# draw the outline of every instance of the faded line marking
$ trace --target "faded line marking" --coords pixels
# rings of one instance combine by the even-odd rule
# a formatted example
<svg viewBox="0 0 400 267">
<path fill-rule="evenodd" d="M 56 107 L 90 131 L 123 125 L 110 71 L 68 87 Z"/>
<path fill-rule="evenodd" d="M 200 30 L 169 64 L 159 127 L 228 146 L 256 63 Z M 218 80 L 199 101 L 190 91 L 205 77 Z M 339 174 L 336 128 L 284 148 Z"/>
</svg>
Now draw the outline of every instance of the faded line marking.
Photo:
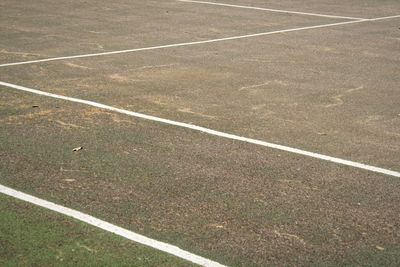
<svg viewBox="0 0 400 267">
<path fill-rule="evenodd" d="M 176 1 L 182 2 L 193 3 L 204 4 L 222 6 L 238 8 L 247 9 L 258 10 L 274 12 L 292 14 L 303 15 L 314 16 L 331 18 L 342 19 L 358 20 L 362 20 L 364 18 L 351 17 L 345 16 L 331 15 L 315 13 L 304 12 L 294 11 L 276 9 L 264 8 L 257 7 L 251 6 L 247 6 L 230 4 L 215 2 L 202 1 L 190 0 L 178 0 Z"/>
<path fill-rule="evenodd" d="M 157 117 L 114 107 L 92 101 L 59 95 L 38 90 L 21 86 L 0 81 L 0 85 L 5 87 L 40 95 L 68 101 L 96 107 L 102 109 L 108 110 L 134 117 L 176 126 L 206 133 L 212 135 L 225 138 L 262 146 L 302 155 L 352 167 L 400 178 L 400 172 L 394 171 L 360 163 L 320 154 L 286 146 L 267 142 L 255 139 L 248 138 L 232 134 L 222 132 L 190 124 Z"/>
<path fill-rule="evenodd" d="M 13 51 L 9 51 L 4 49 L 0 49 L 0 53 L 8 54 L 17 55 L 21 55 L 22 57 L 37 56 L 42 56 L 41 54 L 29 53 L 21 52 Z"/>
<path fill-rule="evenodd" d="M 85 69 L 86 70 L 93 69 L 93 68 L 81 65 L 70 63 L 72 62 L 68 62 L 66 63 L 65 64 L 65 65 L 73 68 Z"/>
<path fill-rule="evenodd" d="M 178 109 L 177 110 L 177 111 L 190 114 L 202 117 L 213 119 L 214 119 L 217 117 L 209 115 L 198 112 L 196 112 L 192 110 L 189 108 L 180 108 Z"/>
<path fill-rule="evenodd" d="M 175 63 L 171 63 L 171 64 L 154 65 L 148 65 L 136 68 L 133 69 L 136 70 L 141 70 L 150 69 L 163 68 L 175 66 L 180 64 Z"/>
<path fill-rule="evenodd" d="M 283 233 L 278 232 L 280 231 L 274 230 L 274 233 L 279 237 L 287 237 L 287 238 L 296 240 L 302 244 L 302 245 L 306 245 L 306 243 L 303 239 L 296 235 L 293 234 Z"/>
<path fill-rule="evenodd" d="M 69 128 L 85 128 L 85 127 L 71 123 L 67 123 L 60 120 L 48 120 L 54 122 L 64 127 Z"/>
<path fill-rule="evenodd" d="M 340 106 L 344 104 L 344 100 L 342 99 L 345 95 L 353 92 L 356 91 L 360 90 L 364 88 L 363 86 L 359 86 L 359 87 L 346 90 L 344 93 L 345 94 L 340 94 L 332 97 L 332 99 L 334 102 L 334 103 L 326 105 L 323 107 L 328 108 L 338 106 Z"/>
<path fill-rule="evenodd" d="M 223 267 L 224 265 L 218 263 L 183 250 L 176 246 L 175 246 L 149 238 L 131 231 L 99 219 L 87 214 L 41 199 L 10 188 L 0 184 L 0 193 L 19 199 L 53 211 L 73 218 L 106 231 L 110 232 L 130 240 L 153 248 L 173 255 L 186 260 L 202 266 L 217 267 Z"/>
<path fill-rule="evenodd" d="M 252 89 L 265 86 L 270 84 L 272 82 L 267 81 L 269 82 L 267 82 L 260 84 L 253 85 L 249 86 L 244 86 L 238 89 L 240 90 L 237 91 L 249 90 L 247 89 Z"/>
</svg>

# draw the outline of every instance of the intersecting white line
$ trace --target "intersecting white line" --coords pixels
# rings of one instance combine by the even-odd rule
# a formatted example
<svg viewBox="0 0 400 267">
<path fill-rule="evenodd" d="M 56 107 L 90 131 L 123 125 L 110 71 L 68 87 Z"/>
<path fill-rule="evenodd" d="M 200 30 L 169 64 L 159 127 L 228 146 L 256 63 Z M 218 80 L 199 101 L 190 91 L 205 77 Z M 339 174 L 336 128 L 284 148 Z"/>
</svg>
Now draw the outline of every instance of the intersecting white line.
<svg viewBox="0 0 400 267">
<path fill-rule="evenodd" d="M 179 47 L 204 44 L 210 43 L 227 41 L 255 37 L 263 36 L 282 33 L 286 33 L 306 30 L 322 28 L 344 25 L 349 24 L 383 20 L 396 18 L 400 18 L 400 15 L 394 15 L 390 16 L 368 19 L 361 19 L 357 20 L 334 23 L 303 27 L 265 32 L 235 36 L 222 38 L 213 39 L 198 41 L 178 43 L 163 45 L 129 49 L 97 53 L 92 53 L 76 55 L 55 57 L 49 58 L 26 61 L 7 63 L 0 64 L 0 68 L 21 65 L 40 63 L 54 61 L 73 59 L 86 58 L 91 57 L 113 55 L 117 54 L 130 53 L 144 51 L 154 50 L 159 49 Z"/>
<path fill-rule="evenodd" d="M 86 58 L 91 57 L 111 55 L 144 51 L 168 48 L 188 46 L 219 42 L 233 40 L 235 40 L 253 37 L 263 36 L 275 34 L 292 32 L 313 29 L 329 27 L 349 24 L 362 22 L 367 20 L 359 20 L 357 21 L 350 21 L 342 22 L 312 26 L 273 31 L 251 34 L 235 36 L 222 38 L 199 41 L 172 44 L 139 48 L 112 51 L 106 52 L 85 54 L 68 56 L 57 57 L 26 61 L 0 64 L 0 68 L 3 67 L 22 65 L 55 61 L 73 59 Z"/>
<path fill-rule="evenodd" d="M 342 159 L 294 148 L 239 136 L 218 131 L 199 126 L 156 117 L 114 107 L 91 101 L 54 94 L 5 82 L 0 81 L 0 85 L 6 87 L 54 98 L 96 107 L 131 116 L 158 122 L 203 132 L 212 135 L 267 147 L 307 156 L 374 172 L 396 177 L 400 177 L 400 172 L 390 170 Z M 102 229 L 116 234 L 131 240 L 171 254 L 203 266 L 218 267 L 224 266 L 218 263 L 191 253 L 169 244 L 154 240 L 101 220 L 89 215 L 24 193 L 2 185 L 0 185 L 0 192 L 18 199 L 58 212 Z M 191 0 L 177 0 L 183 2 L 189 2 L 254 9 L 275 12 L 298 14 L 324 17 L 350 19 L 356 21 L 351 21 L 319 25 L 245 35 L 191 42 L 180 43 L 140 48 L 112 51 L 100 53 L 95 53 L 57 57 L 27 61 L 1 64 L 0 67 L 4 67 L 55 61 L 126 53 L 185 46 L 202 44 L 247 38 L 274 34 L 321 28 L 371 21 L 375 21 L 395 18 L 399 18 L 400 14 L 391 16 L 368 19 L 311 13 L 252 7 Z"/>
<path fill-rule="evenodd" d="M 247 6 L 230 4 L 215 2 L 202 1 L 192 0 L 176 0 L 180 2 L 194 3 L 212 5 L 213 5 L 238 8 L 247 9 L 266 11 L 291 14 L 303 15 L 314 16 L 331 18 L 340 19 L 361 20 L 364 18 L 353 17 L 343 16 L 314 13 L 304 12 L 294 11 L 275 9 L 257 7 L 251 6 Z"/>
</svg>

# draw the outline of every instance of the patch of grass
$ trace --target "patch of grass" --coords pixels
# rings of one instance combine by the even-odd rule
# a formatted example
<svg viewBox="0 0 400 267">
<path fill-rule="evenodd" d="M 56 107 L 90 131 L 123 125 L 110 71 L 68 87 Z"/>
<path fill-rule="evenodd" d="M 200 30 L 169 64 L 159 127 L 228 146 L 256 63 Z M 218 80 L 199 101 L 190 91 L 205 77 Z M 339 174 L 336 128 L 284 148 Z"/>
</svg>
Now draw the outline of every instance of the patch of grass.
<svg viewBox="0 0 400 267">
<path fill-rule="evenodd" d="M 190 263 L 172 256 L 132 242 L 66 217 L 0 194 L 0 208 L 1 212 L 0 221 L 0 266 L 7 266 L 74 266 L 78 265 L 83 266 L 190 266 Z"/>
</svg>

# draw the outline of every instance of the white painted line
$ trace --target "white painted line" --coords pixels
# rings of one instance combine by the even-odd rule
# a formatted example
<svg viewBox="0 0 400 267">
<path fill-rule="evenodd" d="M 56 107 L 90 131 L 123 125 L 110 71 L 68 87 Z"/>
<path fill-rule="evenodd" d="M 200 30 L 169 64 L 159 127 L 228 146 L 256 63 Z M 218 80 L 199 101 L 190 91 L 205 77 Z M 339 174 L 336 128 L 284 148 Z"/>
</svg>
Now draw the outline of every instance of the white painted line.
<svg viewBox="0 0 400 267">
<path fill-rule="evenodd" d="M 144 51 L 185 46 L 197 45 L 218 42 L 226 41 L 235 40 L 253 37 L 292 32 L 306 30 L 321 28 L 343 25 L 363 22 L 369 20 L 359 20 L 355 21 L 350 21 L 319 25 L 296 28 L 266 32 L 251 34 L 229 37 L 214 39 L 199 41 L 172 44 L 131 49 L 113 51 L 97 53 L 85 54 L 78 55 L 57 57 L 42 59 L 26 61 L 0 64 L 0 68 L 3 67 L 30 64 L 62 60 L 73 59 L 86 58 L 91 57 L 111 55 Z"/>
<path fill-rule="evenodd" d="M 394 15 L 390 16 L 376 18 L 368 19 L 370 21 L 376 21 L 390 19 L 396 18 L 400 18 L 400 15 Z"/>
<path fill-rule="evenodd" d="M 221 38 L 199 41 L 179 43 L 164 45 L 130 49 L 110 51 L 109 52 L 93 53 L 83 54 L 77 55 L 56 57 L 34 60 L 0 64 L 0 68 L 3 67 L 40 63 L 54 61 L 71 59 L 75 59 L 100 56 L 112 55 L 117 54 L 128 53 L 160 49 L 178 47 L 195 45 L 234 40 L 255 37 L 275 34 L 291 32 L 313 29 L 329 27 L 344 25 L 348 24 L 364 22 L 382 20 L 391 19 L 400 17 L 400 15 L 395 15 L 391 16 L 368 19 L 362 19 L 351 21 L 342 22 L 312 26 L 273 31 L 251 34 Z"/>
<path fill-rule="evenodd" d="M 336 163 L 370 171 L 396 177 L 400 177 L 400 172 L 394 171 L 360 163 L 320 154 L 299 149 L 277 144 L 267 142 L 235 135 L 214 130 L 203 127 L 185 123 L 143 114 L 131 111 L 110 106 L 92 101 L 59 95 L 38 90 L 0 81 L 0 85 L 5 87 L 40 95 L 73 102 L 91 106 L 135 117 L 166 124 L 186 128 L 216 136 L 239 141 L 276 149 L 288 152 L 307 156 L 318 159 Z"/>
<path fill-rule="evenodd" d="M 68 216 L 96 227 L 115 234 L 130 240 L 153 248 L 173 255 L 199 265 L 210 267 L 223 267 L 224 265 L 218 263 L 186 251 L 172 245 L 152 239 L 115 225 L 99 219 L 87 214 L 62 206 L 24 193 L 5 186 L 0 184 L 0 193 L 19 199 L 62 214 Z"/>
<path fill-rule="evenodd" d="M 364 18 L 351 17 L 345 16 L 331 15 L 315 13 L 303 12 L 284 10 L 277 9 L 263 8 L 251 6 L 247 6 L 230 4 L 214 2 L 203 1 L 191 0 L 176 0 L 180 2 L 194 3 L 212 5 L 222 6 L 246 9 L 258 10 L 274 12 L 292 14 L 314 16 L 331 18 L 340 19 L 361 20 Z"/>
<path fill-rule="evenodd" d="M 18 62 L 0 64 L 0 68 L 3 67 L 40 63 L 54 61 L 71 59 L 75 59 L 100 56 L 104 56 L 118 54 L 129 53 L 152 50 L 168 48 L 187 46 L 205 44 L 210 43 L 227 41 L 248 38 L 269 35 L 275 34 L 292 32 L 305 30 L 314 29 L 337 26 L 356 23 L 372 21 L 391 19 L 400 17 L 400 15 L 395 15 L 391 16 L 369 19 L 362 19 L 358 20 L 319 25 L 289 29 L 258 33 L 214 39 L 199 41 L 179 43 L 164 45 L 130 49 L 105 52 L 97 53 L 93 53 L 77 55 L 57 57 L 34 60 Z"/>
</svg>

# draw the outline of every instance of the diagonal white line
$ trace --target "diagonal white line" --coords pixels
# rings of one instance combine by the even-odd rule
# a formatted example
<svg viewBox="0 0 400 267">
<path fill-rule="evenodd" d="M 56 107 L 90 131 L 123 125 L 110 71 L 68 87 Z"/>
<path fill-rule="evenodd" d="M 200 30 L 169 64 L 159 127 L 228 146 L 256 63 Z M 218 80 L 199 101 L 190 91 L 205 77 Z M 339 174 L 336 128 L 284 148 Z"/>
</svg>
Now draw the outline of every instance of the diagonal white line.
<svg viewBox="0 0 400 267">
<path fill-rule="evenodd" d="M 221 38 L 199 41 L 179 43 L 164 45 L 139 48 L 128 49 L 97 53 L 80 54 L 80 55 L 65 56 L 49 58 L 34 60 L 0 64 L 0 68 L 3 67 L 40 63 L 53 61 L 73 59 L 86 58 L 91 57 L 112 55 L 116 54 L 131 53 L 135 52 L 169 48 L 187 46 L 204 44 L 218 42 L 248 38 L 283 33 L 293 32 L 305 30 L 323 28 L 363 22 L 383 20 L 396 18 L 400 18 L 400 15 L 395 15 L 391 16 L 381 17 L 369 19 L 362 19 L 358 20 L 326 24 L 311 26 L 307 27 L 303 27 L 281 30 L 266 32 L 236 36 Z"/>
<path fill-rule="evenodd" d="M 400 18 L 400 15 L 393 15 L 391 16 L 381 17 L 369 19 L 367 20 L 371 21 L 375 21 L 384 20 L 396 18 Z"/>
<path fill-rule="evenodd" d="M 0 193 L 25 201 L 36 205 L 56 212 L 73 218 L 109 232 L 113 233 L 130 240 L 153 248 L 173 255 L 197 264 L 202 266 L 213 267 L 223 267 L 224 265 L 218 263 L 202 257 L 191 253 L 172 245 L 152 239 L 115 225 L 99 219 L 87 214 L 41 199 L 24 193 L 2 185 L 0 183 Z"/>
<path fill-rule="evenodd" d="M 92 101 L 59 95 L 38 90 L 5 82 L 0 81 L 0 85 L 5 87 L 40 95 L 73 102 L 108 110 L 130 116 L 144 119 L 185 128 L 206 133 L 212 135 L 225 138 L 244 142 L 293 153 L 323 160 L 353 167 L 378 173 L 396 177 L 400 177 L 400 172 L 390 170 L 365 164 L 347 160 L 312 152 L 277 144 L 267 142 L 255 139 L 248 138 L 202 127 L 190 124 L 157 117 L 114 107 Z"/>
<path fill-rule="evenodd" d="M 223 6 L 228 7 L 232 7 L 246 9 L 258 10 L 274 12 L 292 14 L 314 16 L 332 18 L 340 19 L 361 20 L 364 18 L 351 17 L 345 16 L 331 15 L 315 13 L 304 12 L 294 11 L 276 9 L 264 8 L 257 7 L 251 6 L 247 6 L 230 4 L 214 2 L 203 1 L 191 0 L 176 0 L 180 2 L 194 3 L 212 5 Z"/>
<path fill-rule="evenodd" d="M 42 59 L 26 61 L 0 64 L 0 68 L 3 67 L 30 64 L 71 59 L 87 58 L 90 57 L 103 56 L 135 52 L 152 50 L 168 48 L 188 46 L 204 44 L 218 42 L 226 41 L 235 40 L 253 37 L 263 36 L 275 34 L 292 32 L 313 29 L 329 27 L 349 24 L 362 22 L 367 20 L 359 20 L 355 21 L 350 21 L 319 25 L 296 28 L 266 32 L 251 34 L 236 36 L 214 39 L 199 41 L 179 43 L 164 45 L 147 47 L 113 51 L 97 53 L 84 54 L 78 55 L 57 57 Z"/>
</svg>

